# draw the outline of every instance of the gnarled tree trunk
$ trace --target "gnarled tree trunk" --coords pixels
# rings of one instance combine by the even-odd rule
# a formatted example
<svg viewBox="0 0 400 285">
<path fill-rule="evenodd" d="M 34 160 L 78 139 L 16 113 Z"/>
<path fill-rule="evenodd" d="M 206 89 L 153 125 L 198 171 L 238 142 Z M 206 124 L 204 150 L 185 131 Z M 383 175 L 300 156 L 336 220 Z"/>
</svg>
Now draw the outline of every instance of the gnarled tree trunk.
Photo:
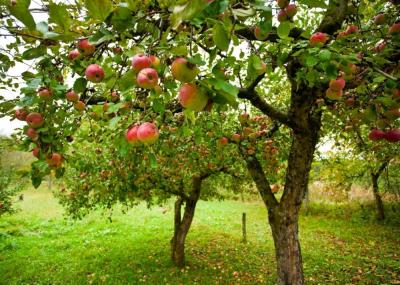
<svg viewBox="0 0 400 285">
<path fill-rule="evenodd" d="M 298 235 L 298 218 L 302 200 L 308 188 L 309 173 L 313 159 L 313 155 L 317 144 L 320 125 L 320 116 L 310 125 L 309 132 L 305 133 L 296 133 L 293 138 L 286 176 L 285 189 L 280 202 L 277 201 L 272 193 L 267 179 L 257 158 L 253 157 L 247 159 L 247 167 L 249 171 L 268 210 L 269 223 L 272 231 L 275 247 L 278 277 L 277 284 L 282 285 L 299 285 L 304 284 L 303 270 L 301 250 Z"/>
<path fill-rule="evenodd" d="M 375 200 L 377 211 L 377 219 L 379 220 L 383 220 L 385 219 L 384 208 L 381 196 L 379 192 L 379 188 L 378 183 L 379 176 L 372 174 L 371 175 L 373 192 Z"/>
<path fill-rule="evenodd" d="M 379 192 L 379 186 L 378 181 L 383 171 L 387 166 L 389 163 L 389 161 L 385 161 L 380 165 L 379 169 L 374 173 L 372 170 L 371 173 L 372 187 L 376 205 L 377 211 L 377 219 L 380 220 L 384 220 L 385 218 L 383 202 L 381 196 Z"/>
<path fill-rule="evenodd" d="M 196 205 L 200 197 L 201 187 L 203 177 L 199 177 L 195 176 L 197 177 L 193 177 L 192 191 L 190 196 L 185 198 L 185 208 L 184 213 L 182 218 L 181 215 L 181 209 L 183 202 L 183 200 L 180 196 L 175 203 L 174 231 L 174 235 L 171 240 L 171 258 L 175 265 L 179 267 L 183 267 L 185 263 L 185 241 L 192 222 L 194 217 Z"/>
</svg>

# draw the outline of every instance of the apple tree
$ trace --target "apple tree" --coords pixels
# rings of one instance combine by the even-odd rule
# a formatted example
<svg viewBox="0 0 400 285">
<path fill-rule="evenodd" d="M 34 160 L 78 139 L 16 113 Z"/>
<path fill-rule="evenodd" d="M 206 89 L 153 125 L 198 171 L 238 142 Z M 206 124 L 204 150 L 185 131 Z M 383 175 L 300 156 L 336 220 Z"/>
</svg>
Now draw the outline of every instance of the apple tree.
<svg viewBox="0 0 400 285">
<path fill-rule="evenodd" d="M 239 159 L 235 145 L 228 145 L 228 141 L 223 135 L 223 120 L 230 119 L 224 114 L 206 112 L 197 116 L 195 124 L 187 120 L 181 112 L 174 114 L 168 111 L 164 113 L 162 126 L 156 138 L 150 142 L 139 140 L 141 127 L 136 122 L 132 123 L 132 116 L 128 113 L 124 118 L 125 122 L 118 125 L 110 124 L 109 114 L 117 117 L 117 113 L 110 113 L 114 106 L 112 102 L 102 119 L 92 120 L 90 125 L 82 125 L 70 145 L 71 151 L 64 176 L 65 186 L 58 195 L 61 202 L 74 217 L 79 218 L 89 211 L 99 208 L 111 208 L 118 203 L 128 208 L 143 200 L 150 206 L 154 204 L 161 204 L 171 197 L 176 197 L 174 216 L 174 234 L 171 240 L 171 254 L 173 262 L 179 266 L 183 266 L 185 259 L 185 240 L 190 228 L 199 199 L 211 199 L 215 197 L 222 197 L 218 187 L 201 188 L 205 179 L 217 181 L 221 178 L 239 180 L 245 168 L 236 161 Z M 185 207 L 182 215 L 183 204 Z"/>
<path fill-rule="evenodd" d="M 8 37 L 14 39 L 7 47 L 7 52 L 13 55 L 10 60 L 27 62 L 33 61 L 34 68 L 21 74 L 25 83 L 16 99 L 1 104 L 2 112 L 28 122 L 21 133 L 26 149 L 31 149 L 39 159 L 32 166 L 32 181 L 35 186 L 39 185 L 43 176 L 54 170 L 60 178 L 74 153 L 69 146 L 83 126 L 92 131 L 91 120 L 103 119 L 105 109 L 110 118 L 107 124 L 119 128 L 137 122 L 141 124 L 131 134 L 144 144 L 156 143 L 158 135 L 157 127 L 165 126 L 164 114 L 181 112 L 189 120 L 201 116 L 204 109 L 217 114 L 244 104 L 250 105 L 276 124 L 278 129 L 290 137 L 291 144 L 280 151 L 288 159 L 283 165 L 284 189 L 280 199 L 274 196 L 271 178 L 265 170 L 268 164 L 260 161 L 260 146 L 249 150 L 247 140 L 237 142 L 242 156 L 267 209 L 276 251 L 278 284 L 304 284 L 301 250 L 298 235 L 298 217 L 303 198 L 307 191 L 310 170 L 317 144 L 321 136 L 335 129 L 330 123 L 329 116 L 346 116 L 342 102 L 351 100 L 363 115 L 357 120 L 356 125 L 378 124 L 382 112 L 398 107 L 399 50 L 400 26 L 398 15 L 399 1 L 353 1 L 343 0 L 315 1 L 301 0 L 294 4 L 287 0 L 269 1 L 204 0 L 184 1 L 128 1 L 88 0 L 69 4 L 41 1 L 41 8 L 31 8 L 29 0 L 11 0 L 2 12 L 1 20 Z M 400 139 L 396 119 L 392 117 L 385 120 L 385 133 L 391 133 L 391 140 L 396 144 Z M 48 20 L 35 22 L 32 14 L 37 9 L 48 16 Z M 391 92 L 383 96 L 382 89 L 390 86 Z M 271 128 L 266 132 L 271 136 L 275 131 Z M 273 88 L 277 84 L 283 84 L 284 88 Z M 133 160 L 141 159 L 135 153 Z M 173 135 L 169 130 L 164 135 Z"/>
</svg>

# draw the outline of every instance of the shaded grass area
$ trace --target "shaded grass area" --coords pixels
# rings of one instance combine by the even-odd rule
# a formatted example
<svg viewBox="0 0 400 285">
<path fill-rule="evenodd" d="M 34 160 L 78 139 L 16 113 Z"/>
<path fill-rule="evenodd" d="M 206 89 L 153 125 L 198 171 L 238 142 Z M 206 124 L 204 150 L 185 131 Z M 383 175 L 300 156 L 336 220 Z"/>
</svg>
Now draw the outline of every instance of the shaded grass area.
<svg viewBox="0 0 400 285">
<path fill-rule="evenodd" d="M 96 211 L 83 220 L 75 222 L 64 217 L 62 209 L 48 190 L 26 190 L 24 201 L 20 203 L 21 211 L 15 215 L 2 218 L 0 222 L 0 284 L 227 284 L 275 284 L 275 267 L 273 242 L 267 222 L 265 209 L 260 202 L 243 203 L 236 201 L 212 202 L 200 202 L 196 211 L 195 219 L 187 240 L 187 268 L 176 269 L 170 261 L 169 241 L 173 230 L 173 213 L 172 204 L 148 210 L 144 204 L 134 208 L 123 215 L 119 209 L 114 210 L 111 223 L 106 215 Z M 342 216 L 340 208 L 336 217 L 333 205 L 329 212 L 323 210 L 318 204 L 300 217 L 300 236 L 307 284 L 400 284 L 400 228 L 393 224 L 381 224 Z M 241 213 L 246 211 L 248 219 L 248 244 L 241 243 Z"/>
</svg>

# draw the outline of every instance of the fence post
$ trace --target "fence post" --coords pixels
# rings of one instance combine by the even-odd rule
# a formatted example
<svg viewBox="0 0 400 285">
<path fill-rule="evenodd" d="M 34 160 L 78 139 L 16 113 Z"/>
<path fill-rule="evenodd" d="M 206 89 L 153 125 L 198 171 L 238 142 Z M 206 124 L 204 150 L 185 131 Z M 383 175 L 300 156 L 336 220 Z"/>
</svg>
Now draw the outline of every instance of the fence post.
<svg viewBox="0 0 400 285">
<path fill-rule="evenodd" d="M 247 243 L 247 238 L 246 221 L 246 213 L 242 213 L 242 241 L 243 243 Z"/>
</svg>

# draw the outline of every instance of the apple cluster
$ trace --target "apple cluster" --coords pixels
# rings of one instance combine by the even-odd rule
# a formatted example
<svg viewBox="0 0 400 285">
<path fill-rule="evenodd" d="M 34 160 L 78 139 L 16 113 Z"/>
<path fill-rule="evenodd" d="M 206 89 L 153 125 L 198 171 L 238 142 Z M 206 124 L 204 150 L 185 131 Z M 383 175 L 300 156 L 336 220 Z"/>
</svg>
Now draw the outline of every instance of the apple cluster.
<svg viewBox="0 0 400 285">
<path fill-rule="evenodd" d="M 159 132 L 157 127 L 154 123 L 146 122 L 141 124 L 136 124 L 130 127 L 127 131 L 125 135 L 125 137 L 128 142 L 129 143 L 133 145 L 139 145 L 140 143 L 147 144 L 147 145 L 152 144 L 157 140 L 159 136 Z"/>
<path fill-rule="evenodd" d="M 153 55 L 148 56 L 143 54 L 138 54 L 133 57 L 132 62 L 132 68 L 136 75 L 137 74 L 136 78 L 136 82 L 139 87 L 146 89 L 154 89 L 159 88 L 158 83 L 159 79 L 158 74 L 156 69 L 160 66 L 160 59 Z"/>
<path fill-rule="evenodd" d="M 277 0 L 277 3 L 280 9 L 279 13 L 278 14 L 278 21 L 281 22 L 287 21 L 291 21 L 296 14 L 297 12 L 297 6 L 294 4 L 289 4 L 289 0 Z"/>
<path fill-rule="evenodd" d="M 174 78 L 184 84 L 179 89 L 178 99 L 181 105 L 186 109 L 198 112 L 204 110 L 209 100 L 206 91 L 195 83 L 193 82 L 200 71 L 198 67 L 184 58 L 176 58 L 172 63 L 171 68 L 171 72 Z"/>
<path fill-rule="evenodd" d="M 318 32 L 311 35 L 309 42 L 311 47 L 320 47 L 324 45 L 328 40 L 329 39 L 327 34 L 320 32 Z"/>
<path fill-rule="evenodd" d="M 400 129 L 392 129 L 386 132 L 376 128 L 374 129 L 372 129 L 369 134 L 369 139 L 373 141 L 381 140 L 384 139 L 388 141 L 389 142 L 396 142 L 400 141 Z"/>
<path fill-rule="evenodd" d="M 342 77 L 338 77 L 337 79 L 330 80 L 329 85 L 329 87 L 326 92 L 326 97 L 330 99 L 331 100 L 338 100 L 342 97 L 344 88 L 346 83 L 344 79 Z"/>
<path fill-rule="evenodd" d="M 37 129 L 41 128 L 44 125 L 45 121 L 41 113 L 35 112 L 28 113 L 28 111 L 24 108 L 15 110 L 15 116 L 18 120 L 23 121 L 27 121 L 28 127 L 25 132 L 25 133 L 32 141 L 36 143 L 37 147 L 35 147 L 32 151 L 33 156 L 40 158 L 40 154 L 41 150 L 39 146 L 40 143 L 38 142 L 39 138 L 39 133 Z M 61 166 L 63 158 L 59 153 L 54 152 L 46 155 L 46 161 L 50 167 L 57 168 Z M 45 89 L 40 89 L 43 90 Z"/>
<path fill-rule="evenodd" d="M 358 28 L 356 25 L 350 25 L 350 27 L 349 25 L 345 31 L 343 31 L 339 32 L 337 36 L 337 39 L 345 38 L 346 37 L 352 34 L 353 34 L 357 33 L 359 29 Z"/>
</svg>

